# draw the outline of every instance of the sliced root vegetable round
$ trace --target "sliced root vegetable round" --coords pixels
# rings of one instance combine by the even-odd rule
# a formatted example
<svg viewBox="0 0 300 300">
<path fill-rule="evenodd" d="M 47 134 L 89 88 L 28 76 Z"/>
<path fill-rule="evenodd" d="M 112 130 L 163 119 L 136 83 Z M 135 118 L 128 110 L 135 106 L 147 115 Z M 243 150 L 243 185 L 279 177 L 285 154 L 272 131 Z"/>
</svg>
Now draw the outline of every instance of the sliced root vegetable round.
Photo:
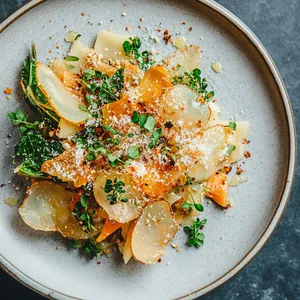
<svg viewBox="0 0 300 300">
<path fill-rule="evenodd" d="M 82 130 L 83 129 L 79 126 L 71 123 L 61 118 L 60 123 L 59 121 L 58 127 L 56 133 L 56 135 L 60 138 L 64 139 L 74 135 L 78 132 Z"/>
<path fill-rule="evenodd" d="M 186 46 L 175 52 L 170 56 L 164 60 L 164 63 L 168 69 L 172 77 L 179 76 L 183 76 L 185 71 L 186 72 L 192 72 L 194 69 L 199 67 L 200 59 L 200 48 L 199 46 L 189 45 L 191 46 Z M 180 66 L 179 68 L 177 67 Z"/>
<path fill-rule="evenodd" d="M 117 34 L 107 30 L 102 30 L 98 32 L 98 33 L 94 48 L 96 52 L 102 55 L 104 60 L 108 61 L 110 60 L 114 61 L 121 60 L 129 60 L 129 57 L 126 56 L 124 51 L 123 48 L 123 44 L 125 41 L 129 41 L 129 35 Z"/>
<path fill-rule="evenodd" d="M 189 172 L 189 176 L 196 179 L 194 181 L 204 181 L 208 179 L 213 176 L 216 172 L 218 168 L 221 161 L 226 159 L 226 154 L 228 149 L 227 144 L 227 133 L 223 125 L 216 125 L 209 128 L 204 132 L 201 140 L 198 146 L 199 151 L 201 154 L 199 158 L 199 163 L 194 166 Z"/>
<path fill-rule="evenodd" d="M 178 226 L 172 215 L 171 208 L 167 201 L 161 200 L 147 205 L 143 211 L 142 215 L 137 220 L 131 235 L 131 248 L 134 258 L 138 261 L 145 264 L 154 264 L 163 255 L 167 245 L 174 237 L 178 230 Z"/>
<path fill-rule="evenodd" d="M 24 200 L 23 205 L 19 208 L 19 212 L 22 218 L 27 225 L 36 230 L 49 231 L 55 231 L 57 230 L 54 218 L 55 213 L 55 209 L 51 203 L 55 197 L 59 194 L 62 199 L 67 198 L 67 201 L 71 199 L 74 194 L 70 192 L 66 192 L 64 188 L 53 184 L 49 182 L 40 182 L 32 185 L 27 191 L 27 195 Z"/>
<path fill-rule="evenodd" d="M 81 103 L 76 96 L 69 92 L 60 80 L 50 68 L 45 65 L 38 63 L 37 66 L 37 81 L 41 90 L 42 90 L 45 95 L 51 106 L 59 116 L 72 123 L 77 124 L 82 124 L 88 117 L 88 113 L 79 108 Z"/>
<path fill-rule="evenodd" d="M 168 121 L 172 121 L 175 124 L 178 120 L 182 123 L 187 127 L 205 127 L 209 120 L 211 112 L 209 106 L 207 102 L 202 103 L 199 99 L 199 95 L 191 89 L 185 85 L 177 85 L 172 89 L 167 91 L 160 103 L 160 116 L 167 116 Z"/>
<path fill-rule="evenodd" d="M 94 184 L 94 194 L 95 198 L 98 203 L 107 213 L 111 219 L 120 223 L 125 223 L 130 221 L 138 217 L 141 212 L 144 205 L 144 200 L 141 195 L 129 181 L 124 175 L 109 174 L 99 174 Z M 112 197 L 114 193 L 113 189 L 114 189 L 116 183 L 113 181 L 116 179 L 120 182 L 125 184 L 120 187 L 124 192 L 120 193 L 116 193 L 116 203 L 112 205 L 108 197 Z M 104 187 L 109 185 L 110 181 L 114 186 L 112 189 Z"/>
<path fill-rule="evenodd" d="M 75 61 L 68 61 L 66 62 L 69 67 L 70 72 L 75 74 L 79 74 L 82 66 L 87 56 L 87 55 L 93 50 L 87 47 L 88 46 L 83 45 L 79 39 L 75 39 L 70 48 L 69 55 L 70 56 L 75 57 L 78 59 Z"/>
<path fill-rule="evenodd" d="M 27 195 L 22 205 L 19 209 L 19 212 L 22 218 L 27 225 L 36 230 L 47 231 L 59 231 L 64 237 L 78 239 L 87 239 L 90 235 L 85 232 L 71 213 L 70 206 L 70 201 L 74 195 L 74 193 L 66 190 L 63 186 L 47 181 L 43 181 L 33 184 L 27 191 Z M 97 231 L 91 234 L 94 235 L 98 233 L 100 228 L 97 224 Z"/>
</svg>

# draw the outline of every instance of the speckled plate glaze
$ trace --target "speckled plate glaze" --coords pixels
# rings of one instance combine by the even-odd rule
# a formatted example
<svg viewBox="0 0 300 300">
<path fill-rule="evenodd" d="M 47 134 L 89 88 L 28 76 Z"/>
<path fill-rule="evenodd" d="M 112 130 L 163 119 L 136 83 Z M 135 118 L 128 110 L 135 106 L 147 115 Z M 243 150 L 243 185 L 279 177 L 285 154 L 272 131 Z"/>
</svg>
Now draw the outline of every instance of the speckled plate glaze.
<svg viewBox="0 0 300 300">
<path fill-rule="evenodd" d="M 13 15 L 2 24 L 0 37 L 1 51 L 0 62 L 1 70 L 0 93 L 7 87 L 12 87 L 14 92 L 10 101 L 2 94 L 0 104 L 0 126 L 1 154 L 0 158 L 1 184 L 5 184 L 0 190 L 0 258 L 3 268 L 27 286 L 50 298 L 62 299 L 192 299 L 214 289 L 233 276 L 253 258 L 266 242 L 279 221 L 287 203 L 294 175 L 296 150 L 295 141 L 295 129 L 292 111 L 286 90 L 278 72 L 268 53 L 252 32 L 232 14 L 215 2 L 206 0 L 200 1 L 155 0 L 151 1 L 127 0 L 106 1 L 102 0 L 57 0 L 45 1 L 37 0 L 31 2 Z M 125 32 L 125 26 L 132 26 L 131 34 L 141 35 L 143 31 L 137 25 L 150 26 L 162 22 L 163 29 L 168 28 L 173 34 L 176 30 L 174 24 L 183 31 L 189 44 L 199 44 L 203 49 L 201 67 L 216 93 L 216 97 L 223 110 L 223 119 L 234 115 L 237 120 L 248 120 L 251 125 L 249 134 L 251 158 L 242 166 L 250 182 L 231 189 L 230 196 L 235 201 L 232 209 L 223 211 L 212 204 L 206 205 L 205 214 L 209 219 L 205 229 L 206 239 L 205 245 L 198 250 L 185 247 L 186 235 L 179 233 L 175 241 L 180 245 L 180 253 L 169 246 L 161 262 L 153 266 L 143 266 L 132 261 L 125 267 L 118 257 L 111 259 L 101 258 L 101 265 L 80 257 L 77 251 L 68 250 L 67 244 L 56 234 L 34 232 L 21 221 L 16 207 L 12 208 L 4 204 L 3 199 L 8 196 L 22 199 L 26 183 L 13 176 L 13 166 L 11 160 L 18 134 L 7 118 L 7 113 L 19 107 L 25 107 L 19 83 L 21 65 L 32 41 L 36 43 L 39 59 L 45 62 L 47 57 L 62 56 L 68 46 L 63 40 L 67 31 L 71 29 L 81 32 L 83 41 L 91 44 L 100 28 L 110 28 L 116 32 Z M 217 58 L 222 62 L 223 72 L 215 75 L 210 66 Z M 60 44 L 59 55 L 55 48 L 56 42 Z M 23 187 L 17 192 L 13 183 Z M 14 134 L 11 139 L 6 138 L 9 133 Z M 48 49 L 55 50 L 50 56 Z M 127 16 L 122 18 L 122 12 L 126 12 Z M 188 25 L 179 25 L 184 20 Z M 140 17 L 146 20 L 140 24 Z M 194 28 L 189 33 L 188 27 Z"/>
</svg>

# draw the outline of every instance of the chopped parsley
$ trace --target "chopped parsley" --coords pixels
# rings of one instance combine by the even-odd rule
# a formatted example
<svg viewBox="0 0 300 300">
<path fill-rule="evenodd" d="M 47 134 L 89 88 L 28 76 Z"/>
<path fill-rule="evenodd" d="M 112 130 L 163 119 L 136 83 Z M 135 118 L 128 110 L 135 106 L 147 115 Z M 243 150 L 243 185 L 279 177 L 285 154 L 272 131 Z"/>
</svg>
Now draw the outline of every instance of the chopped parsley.
<svg viewBox="0 0 300 300">
<path fill-rule="evenodd" d="M 152 132 L 154 130 L 156 123 L 154 118 L 152 117 L 154 116 L 149 115 L 147 118 L 145 123 L 143 127 L 149 131 Z"/>
<path fill-rule="evenodd" d="M 150 143 L 148 145 L 149 148 L 153 148 L 157 146 L 158 143 L 162 133 L 162 129 L 160 128 L 158 128 L 158 129 L 154 131 L 150 138 Z"/>
<path fill-rule="evenodd" d="M 190 247 L 194 247 L 198 248 L 202 246 L 204 244 L 204 240 L 205 236 L 204 235 L 201 231 L 206 223 L 207 223 L 207 219 L 203 219 L 202 222 L 198 217 L 193 223 L 191 226 L 184 226 L 184 228 L 183 228 L 185 232 L 188 236 L 188 240 L 187 245 Z"/>
<path fill-rule="evenodd" d="M 127 192 L 122 188 L 126 185 L 125 184 L 123 181 L 119 181 L 118 178 L 115 178 L 114 181 L 107 179 L 106 182 L 104 189 L 105 193 L 107 193 L 107 199 L 110 203 L 112 205 L 117 204 L 119 200 L 122 202 L 126 202 L 129 200 L 121 195 Z"/>
<path fill-rule="evenodd" d="M 129 147 L 128 150 L 128 157 L 131 159 L 135 159 L 139 157 L 140 156 L 140 152 L 139 148 L 135 145 L 133 145 Z"/>
<path fill-rule="evenodd" d="M 140 69 L 144 70 L 142 71 L 147 71 L 149 68 L 155 64 L 153 60 L 150 57 L 150 53 L 147 51 L 139 52 L 139 50 L 141 46 L 141 42 L 140 38 L 136 37 L 131 37 L 130 36 L 129 41 L 125 41 L 123 44 L 123 49 L 126 55 L 131 57 L 138 61 Z"/>
<path fill-rule="evenodd" d="M 202 96 L 205 101 L 210 101 L 214 96 L 214 92 L 212 91 L 208 92 L 207 89 L 208 86 L 206 78 L 201 78 L 201 73 L 200 69 L 195 68 L 191 73 L 189 72 L 185 72 L 183 77 L 178 77 L 178 76 L 173 78 L 173 83 L 174 85 L 181 84 L 185 84 L 191 88 L 193 90 Z"/>
</svg>

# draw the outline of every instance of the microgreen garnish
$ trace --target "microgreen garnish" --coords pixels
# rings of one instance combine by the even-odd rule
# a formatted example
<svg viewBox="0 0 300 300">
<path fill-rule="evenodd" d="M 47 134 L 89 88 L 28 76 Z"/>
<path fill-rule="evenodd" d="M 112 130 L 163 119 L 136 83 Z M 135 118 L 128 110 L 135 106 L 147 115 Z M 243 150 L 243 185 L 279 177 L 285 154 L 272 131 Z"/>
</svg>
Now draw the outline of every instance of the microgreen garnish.
<svg viewBox="0 0 300 300">
<path fill-rule="evenodd" d="M 88 112 L 86 111 L 88 111 L 87 107 L 83 104 L 79 104 L 78 106 L 80 110 Z"/>
<path fill-rule="evenodd" d="M 236 122 L 229 122 L 229 126 L 231 130 L 236 130 L 237 126 Z"/>
<path fill-rule="evenodd" d="M 148 145 L 149 148 L 153 148 L 158 144 L 159 140 L 160 137 L 162 133 L 162 129 L 160 128 L 158 128 L 158 129 L 154 131 L 150 138 L 151 141 L 150 142 Z"/>
<path fill-rule="evenodd" d="M 103 126 L 104 129 L 108 131 L 114 135 L 120 134 L 110 126 L 104 125 L 106 126 Z"/>
<path fill-rule="evenodd" d="M 82 246 L 83 251 L 87 256 L 89 259 L 93 259 L 93 258 L 98 256 L 98 255 L 103 253 L 103 251 L 97 244 L 94 240 L 90 239 L 88 239 L 85 243 L 84 241 L 83 248 Z"/>
<path fill-rule="evenodd" d="M 119 200 L 122 202 L 127 202 L 128 200 L 127 198 L 123 197 L 122 198 L 122 194 L 126 192 L 123 188 L 125 185 L 126 184 L 122 181 L 119 181 L 118 178 L 115 178 L 114 181 L 107 179 L 106 182 L 104 189 L 105 193 L 107 193 L 107 199 L 110 203 L 112 205 L 116 204 Z"/>
<path fill-rule="evenodd" d="M 139 148 L 135 145 L 133 145 L 129 147 L 128 150 L 128 157 L 132 159 L 135 159 L 139 157 L 140 156 L 140 152 Z"/>
<path fill-rule="evenodd" d="M 83 230 L 89 233 L 91 229 L 96 230 L 93 226 L 92 223 L 92 216 L 89 214 L 88 209 L 89 201 L 89 197 L 87 194 L 83 193 L 81 193 L 80 196 L 80 201 L 78 201 L 75 205 L 74 209 L 73 209 L 72 213 L 76 218 L 79 222 L 79 223 L 82 227 Z"/>
<path fill-rule="evenodd" d="M 191 73 L 189 72 L 185 72 L 183 77 L 178 77 L 178 76 L 173 78 L 173 83 L 174 85 L 179 84 L 185 84 L 198 93 L 202 96 L 204 100 L 209 101 L 214 97 L 214 92 L 212 91 L 208 92 L 207 89 L 208 86 L 206 78 L 201 78 L 201 73 L 200 69 L 194 69 Z"/>
<path fill-rule="evenodd" d="M 35 121 L 34 123 L 28 122 L 29 116 L 20 110 L 15 111 L 17 112 L 10 112 L 8 115 L 8 116 L 13 123 L 18 126 L 21 132 L 24 133 L 30 129 L 37 129 L 39 125 L 39 121 Z"/>
<path fill-rule="evenodd" d="M 228 147 L 228 149 L 226 153 L 226 157 L 229 157 L 231 154 L 236 148 L 234 145 L 229 144 Z"/>
<path fill-rule="evenodd" d="M 194 180 L 188 175 L 187 174 L 186 179 L 185 186 L 187 186 L 192 185 Z"/>
<path fill-rule="evenodd" d="M 70 240 L 70 245 L 73 249 L 77 249 L 78 248 L 78 244 L 79 244 L 77 240 Z"/>
<path fill-rule="evenodd" d="M 65 58 L 65 61 L 73 61 L 74 62 L 79 61 L 79 58 L 75 56 L 69 56 Z"/>
<path fill-rule="evenodd" d="M 205 237 L 203 233 L 199 231 L 201 231 L 206 223 L 207 223 L 207 219 L 202 220 L 202 222 L 198 217 L 193 223 L 191 226 L 184 226 L 184 228 L 183 228 L 185 232 L 188 236 L 189 238 L 187 244 L 189 247 L 193 247 L 193 246 L 197 248 L 201 247 L 204 243 L 204 239 Z"/>
<path fill-rule="evenodd" d="M 101 102 L 101 105 L 112 102 L 116 101 L 120 98 L 120 94 L 123 88 L 124 84 L 124 69 L 120 69 L 116 71 L 114 75 L 110 77 L 107 75 L 99 71 L 95 71 L 91 69 L 84 70 L 84 73 L 82 79 L 85 86 L 89 94 L 93 94 L 95 96 L 94 98 Z M 91 96 L 90 98 L 86 101 L 91 101 Z"/>
<path fill-rule="evenodd" d="M 136 37 L 130 37 L 129 40 L 131 41 L 125 41 L 123 44 L 123 49 L 126 55 L 131 57 L 137 60 L 139 64 L 140 69 L 144 70 L 142 71 L 147 71 L 147 69 L 153 65 L 154 65 L 154 61 L 150 58 L 150 53 L 147 51 L 139 52 L 139 50 L 141 46 L 141 42 L 140 38 Z"/>
<path fill-rule="evenodd" d="M 184 202 L 181 206 L 181 208 L 185 209 L 189 209 L 189 212 L 192 213 L 194 207 L 197 211 L 203 212 L 204 210 L 203 206 L 202 204 L 192 203 Z"/>
</svg>

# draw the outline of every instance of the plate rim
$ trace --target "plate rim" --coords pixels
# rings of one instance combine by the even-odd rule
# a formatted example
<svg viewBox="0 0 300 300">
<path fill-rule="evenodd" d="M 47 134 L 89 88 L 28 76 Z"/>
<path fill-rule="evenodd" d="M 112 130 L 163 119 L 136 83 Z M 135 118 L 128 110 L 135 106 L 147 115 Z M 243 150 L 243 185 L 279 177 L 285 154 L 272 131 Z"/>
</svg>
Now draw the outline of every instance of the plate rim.
<svg viewBox="0 0 300 300">
<path fill-rule="evenodd" d="M 189 293 L 176 299 L 184 300 L 193 299 L 214 290 L 232 278 L 253 260 L 269 240 L 273 232 L 274 232 L 283 216 L 292 191 L 296 171 L 297 151 L 297 141 L 296 128 L 293 111 L 289 96 L 283 80 L 272 58 L 262 43 L 249 27 L 243 23 L 240 19 L 220 4 L 212 0 L 193 0 L 205 5 L 225 18 L 241 32 L 254 46 L 263 59 L 274 79 L 281 95 L 281 99 L 284 105 L 286 120 L 288 124 L 289 138 L 289 162 L 285 180 L 285 185 L 277 207 L 267 227 L 251 250 L 231 269 L 213 282 L 200 289 Z M 81 299 L 53 290 L 31 278 L 16 268 L 13 264 L 8 261 L 0 254 L 0 264 L 1 268 L 18 281 L 35 292 L 47 298 L 52 299 L 81 300 Z M 11 24 L 33 8 L 47 1 L 48 0 L 32 0 L 19 9 L 11 15 L 0 24 L 0 34 Z"/>
</svg>

